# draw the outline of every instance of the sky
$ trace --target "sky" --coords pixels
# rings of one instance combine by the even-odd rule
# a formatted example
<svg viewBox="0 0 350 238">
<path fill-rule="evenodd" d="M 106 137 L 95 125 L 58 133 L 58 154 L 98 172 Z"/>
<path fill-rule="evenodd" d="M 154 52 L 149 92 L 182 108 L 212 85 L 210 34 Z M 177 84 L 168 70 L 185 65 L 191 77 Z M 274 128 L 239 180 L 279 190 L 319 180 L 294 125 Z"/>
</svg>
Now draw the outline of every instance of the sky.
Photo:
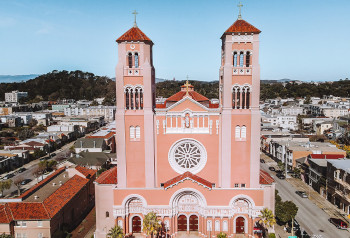
<svg viewBox="0 0 350 238">
<path fill-rule="evenodd" d="M 218 81 L 220 61 L 220 37 L 229 26 L 238 18 L 238 0 L 113 0 L 0 0 L 0 75 L 43 74 L 55 70 L 81 70 L 103 76 L 114 77 L 114 69 L 117 62 L 117 44 L 115 40 L 133 26 L 133 11 L 138 10 L 137 21 L 138 26 L 154 43 L 154 64 L 157 78 L 184 80 L 188 74 L 190 80 Z M 243 19 L 260 29 L 260 55 L 261 79 L 277 80 L 285 78 L 308 81 L 329 81 L 350 78 L 350 0 L 326 1 L 322 0 L 243 0 L 242 15 Z"/>
</svg>

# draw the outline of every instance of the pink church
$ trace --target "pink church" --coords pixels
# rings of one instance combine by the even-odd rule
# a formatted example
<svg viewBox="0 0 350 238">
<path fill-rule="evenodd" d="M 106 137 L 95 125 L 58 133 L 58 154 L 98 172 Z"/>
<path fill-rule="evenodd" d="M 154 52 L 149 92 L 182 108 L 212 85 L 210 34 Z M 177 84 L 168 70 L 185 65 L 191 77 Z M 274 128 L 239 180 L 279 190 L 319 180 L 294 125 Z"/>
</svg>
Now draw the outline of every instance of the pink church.
<svg viewBox="0 0 350 238">
<path fill-rule="evenodd" d="M 96 200 L 96 238 L 105 238 L 109 230 L 116 225 L 122 227 L 125 233 L 132 233 L 136 237 L 146 237 L 141 227 L 144 216 L 151 211 L 155 212 L 171 237 L 215 237 L 220 232 L 224 232 L 230 237 L 256 237 L 257 225 L 261 209 L 268 208 L 274 211 L 274 197 L 275 189 L 274 180 L 265 172 L 260 170 L 260 152 L 259 148 L 260 128 L 259 95 L 260 86 L 259 41 L 260 30 L 239 17 L 221 36 L 221 66 L 219 70 L 219 104 L 213 104 L 211 100 L 196 92 L 194 87 L 187 82 L 176 94 L 170 97 L 162 104 L 156 104 L 155 70 L 153 66 L 152 41 L 135 25 L 118 39 L 118 63 L 116 67 L 116 87 L 117 103 L 116 122 L 117 166 L 103 173 L 95 182 Z"/>
</svg>

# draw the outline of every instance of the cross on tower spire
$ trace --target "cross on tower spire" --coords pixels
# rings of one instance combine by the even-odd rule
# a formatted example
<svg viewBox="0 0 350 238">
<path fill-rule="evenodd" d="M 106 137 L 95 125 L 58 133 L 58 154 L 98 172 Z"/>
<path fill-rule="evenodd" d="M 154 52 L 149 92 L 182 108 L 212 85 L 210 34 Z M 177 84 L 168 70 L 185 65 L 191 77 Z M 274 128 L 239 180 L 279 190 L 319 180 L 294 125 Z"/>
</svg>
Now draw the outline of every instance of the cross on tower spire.
<svg viewBox="0 0 350 238">
<path fill-rule="evenodd" d="M 137 27 L 136 16 L 138 13 L 135 9 L 134 12 L 131 13 L 134 14 L 134 27 Z"/>
<path fill-rule="evenodd" d="M 239 8 L 239 12 L 238 19 L 241 20 L 242 18 L 241 13 L 241 9 L 243 6 L 243 5 L 240 1 L 238 5 L 237 5 Z"/>
<path fill-rule="evenodd" d="M 186 79 L 187 79 L 185 84 L 184 85 L 186 88 L 186 95 L 189 95 L 188 90 L 189 92 L 189 86 L 191 86 L 191 84 L 189 84 L 188 80 L 189 76 L 187 74 Z"/>
</svg>

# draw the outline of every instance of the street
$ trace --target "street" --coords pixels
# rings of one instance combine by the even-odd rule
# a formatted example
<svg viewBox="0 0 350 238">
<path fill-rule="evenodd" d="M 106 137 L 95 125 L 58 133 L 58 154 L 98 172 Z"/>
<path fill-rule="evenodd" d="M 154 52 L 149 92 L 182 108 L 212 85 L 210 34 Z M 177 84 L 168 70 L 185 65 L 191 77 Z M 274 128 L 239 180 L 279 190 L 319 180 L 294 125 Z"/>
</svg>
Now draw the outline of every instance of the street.
<svg viewBox="0 0 350 238">
<path fill-rule="evenodd" d="M 275 179 L 276 183 L 276 188 L 279 192 L 279 194 L 284 201 L 288 200 L 293 202 L 297 205 L 299 209 L 297 214 L 296 219 L 300 225 L 311 237 L 324 238 L 346 238 L 350 237 L 350 233 L 345 230 L 340 230 L 336 228 L 333 224 L 329 223 L 328 219 L 330 218 L 326 213 L 314 204 L 307 198 L 302 198 L 296 194 L 294 187 L 285 180 L 278 179 L 273 172 L 269 171 L 268 167 L 270 166 L 269 163 L 262 163 L 261 168 L 266 171 Z"/>
</svg>

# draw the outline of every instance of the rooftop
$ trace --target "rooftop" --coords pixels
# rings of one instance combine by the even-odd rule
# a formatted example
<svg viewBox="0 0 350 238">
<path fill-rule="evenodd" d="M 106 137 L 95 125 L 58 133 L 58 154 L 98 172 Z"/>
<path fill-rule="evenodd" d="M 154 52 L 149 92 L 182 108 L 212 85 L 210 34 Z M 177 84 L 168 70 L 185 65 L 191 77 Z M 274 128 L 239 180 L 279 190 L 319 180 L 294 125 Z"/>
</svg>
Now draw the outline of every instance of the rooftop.
<svg viewBox="0 0 350 238">
<path fill-rule="evenodd" d="M 332 164 L 335 168 L 344 170 L 345 172 L 350 173 L 350 160 L 348 159 L 346 160 L 328 160 L 328 162 Z"/>
<path fill-rule="evenodd" d="M 99 177 L 96 179 L 96 183 L 101 184 L 117 184 L 117 167 L 114 167 L 110 169 L 101 173 Z"/>
<path fill-rule="evenodd" d="M 152 43 L 151 39 L 146 36 L 137 26 L 135 26 L 131 28 L 116 40 L 116 42 L 121 43 L 119 42 L 128 41 L 136 41 L 147 42 Z"/>
</svg>

